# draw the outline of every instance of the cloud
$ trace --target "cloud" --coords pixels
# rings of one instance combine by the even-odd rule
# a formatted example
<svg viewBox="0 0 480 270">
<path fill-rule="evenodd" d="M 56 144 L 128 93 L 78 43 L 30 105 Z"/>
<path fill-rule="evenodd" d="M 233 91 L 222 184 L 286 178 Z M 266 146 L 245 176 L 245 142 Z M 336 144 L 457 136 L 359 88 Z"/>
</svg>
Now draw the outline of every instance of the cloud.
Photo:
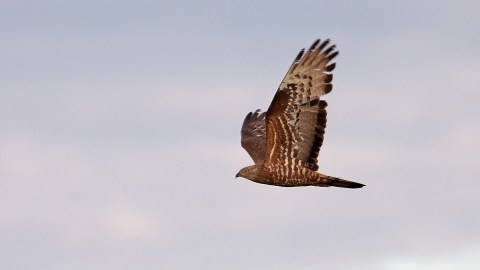
<svg viewBox="0 0 480 270">
<path fill-rule="evenodd" d="M 107 208 L 107 212 L 104 217 L 104 225 L 105 233 L 116 240 L 125 241 L 137 241 L 141 240 L 146 241 L 155 241 L 158 237 L 158 230 L 160 226 L 156 220 L 148 216 L 143 215 L 126 205 L 116 203 Z M 168 235 L 168 231 L 163 231 L 164 236 Z"/>
</svg>

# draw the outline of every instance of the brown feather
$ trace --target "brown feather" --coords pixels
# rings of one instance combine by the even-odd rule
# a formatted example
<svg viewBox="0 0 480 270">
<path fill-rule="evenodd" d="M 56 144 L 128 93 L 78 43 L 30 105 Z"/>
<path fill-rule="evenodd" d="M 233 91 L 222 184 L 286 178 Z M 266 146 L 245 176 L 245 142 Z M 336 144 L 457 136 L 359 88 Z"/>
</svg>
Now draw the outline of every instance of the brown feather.
<svg viewBox="0 0 480 270">
<path fill-rule="evenodd" d="M 255 163 L 256 164 L 262 164 L 265 156 L 266 138 L 265 118 L 266 112 L 259 113 L 260 110 L 258 110 L 253 113 L 251 111 L 245 118 L 241 131 L 241 144 L 243 148 L 247 151 Z"/>
<path fill-rule="evenodd" d="M 329 93 L 332 89 L 331 83 L 333 76 L 327 73 L 327 64 L 339 53 L 335 51 L 335 44 L 322 51 L 330 42 L 326 40 L 318 46 L 321 40 L 317 40 L 307 51 L 301 50 L 301 58 L 296 58 L 279 87 L 267 111 L 266 120 L 267 130 L 266 153 L 266 161 L 272 159 L 284 162 L 291 158 L 293 163 L 297 160 L 306 167 L 312 170 L 318 170 L 317 159 L 323 140 L 326 124 L 326 102 L 319 99 L 323 95 Z M 329 64 L 330 71 L 334 69 L 334 64 Z"/>
<path fill-rule="evenodd" d="M 321 43 L 317 39 L 308 50 L 301 50 L 294 60 L 279 87 L 266 113 L 259 114 L 258 111 L 248 114 L 242 127 L 242 144 L 256 164 L 241 169 L 237 175 L 258 183 L 288 187 L 297 186 L 334 186 L 348 188 L 358 188 L 364 185 L 315 172 L 318 168 L 318 156 L 324 140 L 324 136 L 327 120 L 327 102 L 320 99 L 323 95 L 328 94 L 332 89 L 332 83 L 333 75 L 329 73 L 335 68 L 335 63 L 330 64 L 331 60 L 338 55 L 334 45 L 327 47 L 329 43 L 328 39 Z"/>
</svg>

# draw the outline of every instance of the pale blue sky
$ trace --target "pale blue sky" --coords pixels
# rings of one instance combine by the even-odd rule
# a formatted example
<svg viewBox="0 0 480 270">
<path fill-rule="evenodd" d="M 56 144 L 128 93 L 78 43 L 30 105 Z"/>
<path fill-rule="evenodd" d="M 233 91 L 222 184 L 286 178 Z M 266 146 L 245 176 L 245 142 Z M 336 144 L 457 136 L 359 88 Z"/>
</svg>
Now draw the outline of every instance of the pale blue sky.
<svg viewBox="0 0 480 270">
<path fill-rule="evenodd" d="M 1 1 L 0 9 L 0 269 L 326 269 L 355 270 L 480 269 L 480 65 L 480 1 L 162 1 L 51 1 Z M 234 176 L 240 168 L 253 163 L 240 145 L 240 126 L 247 112 L 267 108 L 281 80 L 298 51 L 318 38 L 330 38 L 340 52 L 334 74 L 333 91 L 324 98 L 329 102 L 326 136 L 320 155 L 320 171 L 368 185 L 359 191 L 331 188 L 283 188 L 261 185 Z"/>
</svg>

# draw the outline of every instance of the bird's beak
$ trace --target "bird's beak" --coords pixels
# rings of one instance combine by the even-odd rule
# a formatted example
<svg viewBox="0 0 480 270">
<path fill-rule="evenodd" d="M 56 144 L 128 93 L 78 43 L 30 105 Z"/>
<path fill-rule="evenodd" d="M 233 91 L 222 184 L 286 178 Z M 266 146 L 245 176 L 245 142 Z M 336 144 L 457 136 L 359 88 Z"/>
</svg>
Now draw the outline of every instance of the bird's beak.
<svg viewBox="0 0 480 270">
<path fill-rule="evenodd" d="M 240 177 L 239 176 L 239 173 L 237 173 L 235 177 L 236 178 Z"/>
</svg>

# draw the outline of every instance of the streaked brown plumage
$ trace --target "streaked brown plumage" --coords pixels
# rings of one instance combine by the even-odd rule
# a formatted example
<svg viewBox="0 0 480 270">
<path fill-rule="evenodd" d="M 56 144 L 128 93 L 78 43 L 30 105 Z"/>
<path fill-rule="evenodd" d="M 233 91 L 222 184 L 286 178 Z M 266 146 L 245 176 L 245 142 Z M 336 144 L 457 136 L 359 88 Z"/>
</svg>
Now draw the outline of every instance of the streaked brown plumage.
<svg viewBox="0 0 480 270">
<path fill-rule="evenodd" d="M 326 123 L 326 113 L 327 102 L 319 98 L 332 90 L 331 82 L 334 76 L 330 73 L 335 67 L 335 63 L 328 64 L 338 53 L 335 49 L 335 45 L 327 47 L 329 39 L 321 43 L 317 39 L 307 51 L 303 50 L 298 54 L 280 85 L 267 111 L 260 114 L 258 110 L 247 115 L 244 121 L 241 132 L 241 144 L 253 159 L 255 164 L 241 169 L 237 175 L 258 183 L 287 187 L 298 186 L 332 186 L 348 188 L 362 188 L 362 184 L 318 173 L 317 157 L 323 142 Z"/>
</svg>

